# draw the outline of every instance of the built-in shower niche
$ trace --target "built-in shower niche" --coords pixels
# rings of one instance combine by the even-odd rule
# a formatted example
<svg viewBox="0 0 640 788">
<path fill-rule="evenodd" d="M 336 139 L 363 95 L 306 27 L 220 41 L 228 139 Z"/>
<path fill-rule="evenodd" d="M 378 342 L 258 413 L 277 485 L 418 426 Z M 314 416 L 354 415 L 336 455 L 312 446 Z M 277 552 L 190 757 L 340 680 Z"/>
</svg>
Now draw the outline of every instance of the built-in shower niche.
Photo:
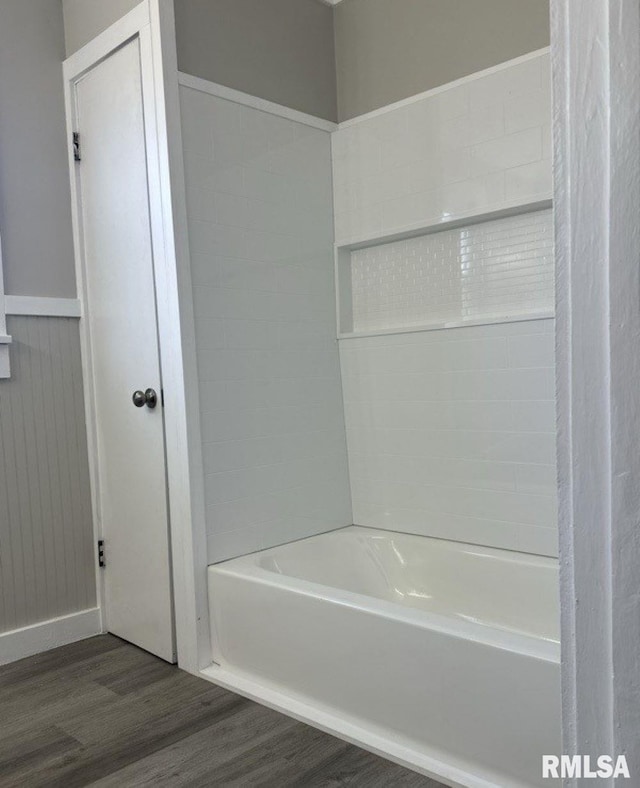
<svg viewBox="0 0 640 788">
<path fill-rule="evenodd" d="M 405 234 L 392 235 L 357 244 L 336 247 L 336 266 L 338 337 L 342 338 L 552 317 L 554 304 L 554 270 L 552 210 L 547 202 L 521 206 L 508 212 L 502 211 L 449 222 L 445 221 Z"/>
</svg>

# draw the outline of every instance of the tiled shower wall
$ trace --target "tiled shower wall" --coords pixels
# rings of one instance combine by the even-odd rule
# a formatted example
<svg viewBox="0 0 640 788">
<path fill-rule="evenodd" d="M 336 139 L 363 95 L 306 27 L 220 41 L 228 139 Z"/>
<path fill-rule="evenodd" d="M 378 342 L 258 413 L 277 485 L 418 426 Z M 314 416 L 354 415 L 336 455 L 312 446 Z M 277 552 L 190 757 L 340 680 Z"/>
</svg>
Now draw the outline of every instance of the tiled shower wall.
<svg viewBox="0 0 640 788">
<path fill-rule="evenodd" d="M 330 134 L 183 86 L 181 94 L 203 436 L 209 561 L 214 562 L 354 522 L 360 524 L 549 554 L 556 553 L 553 319 L 534 319 L 537 311 L 548 313 L 551 303 L 548 213 L 505 220 L 501 241 L 519 224 L 533 222 L 536 248 L 533 279 L 522 278 L 508 312 L 519 319 L 518 306 L 526 303 L 527 321 L 343 339 L 340 343 L 344 400 L 343 408 L 335 333 L 332 259 L 333 221 L 340 245 L 427 226 L 452 215 L 471 215 L 549 198 L 551 189 L 550 105 L 547 54 L 543 53 L 372 117 L 356 120 L 333 134 L 334 217 L 332 213 Z M 375 248 L 353 253 L 365 280 L 377 264 L 383 279 L 390 253 L 401 268 L 411 254 L 430 256 L 418 239 L 386 246 L 382 260 Z M 380 294 L 362 292 L 359 331 L 379 328 L 380 304 L 391 329 L 403 328 L 407 305 L 375 301 Z M 470 235 L 490 257 L 495 252 L 488 225 Z M 457 235 L 450 266 L 470 258 L 462 235 Z M 413 325 L 439 321 L 421 302 Z M 345 414 L 351 482 L 349 489 L 345 444 Z M 524 271 L 522 251 L 516 249 L 514 266 Z"/>
<path fill-rule="evenodd" d="M 554 320 L 540 320 L 352 339 L 340 343 L 353 503 L 354 522 L 362 525 L 459 540 L 541 554 L 553 554 L 557 551 L 555 486 Z"/>
<path fill-rule="evenodd" d="M 554 356 L 553 290 L 550 284 L 549 212 L 502 219 L 503 229 L 493 239 L 486 224 L 468 232 L 483 236 L 479 254 L 469 253 L 463 231 L 397 242 L 352 252 L 354 295 L 353 323 L 356 331 L 407 329 L 406 333 L 341 339 L 340 346 L 354 520 L 358 524 L 545 554 L 557 554 L 555 451 Z M 333 156 L 337 243 L 345 245 L 431 225 L 449 217 L 479 214 L 550 198 L 551 188 L 549 56 L 545 52 L 489 74 L 434 92 L 411 104 L 358 120 L 334 133 Z M 412 331 L 412 326 L 506 315 L 516 319 L 539 313 L 547 318 L 436 330 Z M 491 303 L 481 304 L 487 285 L 474 277 L 487 262 L 501 257 L 505 272 L 491 285 Z M 446 298 L 446 283 L 464 280 L 466 298 Z M 537 237 L 532 261 L 527 239 L 523 221 L 532 223 Z M 419 258 L 420 275 L 428 273 L 426 284 L 410 274 L 412 265 Z M 481 314 L 470 314 L 465 305 L 478 302 Z M 412 284 L 404 293 L 402 280 L 408 271 Z M 415 295 L 421 282 L 427 290 L 416 302 Z M 518 279 L 517 299 L 507 285 Z M 514 231 L 515 241 L 503 238 Z"/>
<path fill-rule="evenodd" d="M 333 234 L 330 133 L 182 86 L 180 90 L 199 373 L 209 559 L 211 563 L 352 523 L 338 349 L 335 334 L 335 306 L 332 257 Z"/>
<path fill-rule="evenodd" d="M 333 135 L 334 188 L 336 240 L 341 244 L 427 225 L 452 216 L 485 212 L 509 204 L 530 202 L 551 197 L 551 112 L 549 54 L 545 52 L 485 75 L 431 92 L 415 102 L 349 122 Z"/>
</svg>

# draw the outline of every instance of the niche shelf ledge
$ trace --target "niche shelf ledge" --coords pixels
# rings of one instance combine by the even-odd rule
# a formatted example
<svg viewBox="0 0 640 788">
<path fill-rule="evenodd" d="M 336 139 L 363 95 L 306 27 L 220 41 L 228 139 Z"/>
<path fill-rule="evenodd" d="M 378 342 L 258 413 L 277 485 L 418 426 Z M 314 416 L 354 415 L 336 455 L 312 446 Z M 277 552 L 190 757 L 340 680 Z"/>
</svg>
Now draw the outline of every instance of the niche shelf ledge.
<svg viewBox="0 0 640 788">
<path fill-rule="evenodd" d="M 337 339 L 342 340 L 410 333 L 417 333 L 450 329 L 516 322 L 531 322 L 543 320 L 555 319 L 555 311 L 541 311 L 524 314 L 506 315 L 468 320 L 421 324 L 407 326 L 383 328 L 374 330 L 343 333 L 338 333 Z"/>
<path fill-rule="evenodd" d="M 438 306 L 454 303 L 453 301 L 437 301 L 439 290 L 429 291 L 429 282 L 420 276 L 417 281 L 417 286 L 435 294 L 433 321 L 429 319 L 429 307 L 425 304 L 425 321 L 421 320 L 421 314 L 409 315 L 406 323 L 399 318 L 403 308 L 415 311 L 411 302 L 411 290 L 407 288 L 407 278 L 413 276 L 400 266 L 401 275 L 405 279 L 397 286 L 401 289 L 394 290 L 393 280 L 396 275 L 393 269 L 394 262 L 390 263 L 390 268 L 385 269 L 386 260 L 376 259 L 374 249 L 392 244 L 415 239 L 418 244 L 420 238 L 466 227 L 472 228 L 478 225 L 519 216 L 547 211 L 553 205 L 550 195 L 540 195 L 538 199 L 525 203 L 512 203 L 495 206 L 481 213 L 469 213 L 443 217 L 437 220 L 407 227 L 389 234 L 368 237 L 335 244 L 335 262 L 337 338 L 341 339 L 402 333 L 411 333 L 510 322 L 519 322 L 554 318 L 553 298 L 547 299 L 544 288 L 538 304 L 532 299 L 518 297 L 514 300 L 497 300 L 490 284 L 485 292 L 483 284 L 478 284 L 487 269 L 480 268 L 479 280 L 473 281 L 474 272 L 471 268 L 471 288 L 466 295 L 470 292 L 472 299 L 479 296 L 481 308 L 473 309 L 477 314 L 466 319 L 460 315 L 452 314 L 449 321 L 446 314 L 437 314 Z M 372 266 L 382 266 L 378 274 L 374 273 L 371 285 L 375 294 L 375 287 L 388 287 L 391 280 L 391 298 L 396 300 L 396 304 L 389 308 L 397 314 L 384 314 L 386 306 L 380 316 L 380 327 L 376 326 L 372 317 L 380 307 L 374 304 L 372 313 L 358 324 L 356 307 L 358 295 L 354 293 L 354 253 L 369 249 L 374 252 Z M 542 219 L 533 219 L 531 224 L 524 223 L 521 238 L 516 237 L 515 243 L 528 243 L 526 232 L 533 238 L 534 245 L 524 247 L 524 267 L 531 261 L 532 268 L 540 261 L 546 261 L 546 267 L 536 273 L 542 286 L 548 286 L 549 274 L 548 268 L 549 240 L 548 226 Z M 487 241 L 481 235 L 469 243 L 476 243 L 481 267 L 487 259 L 489 266 L 496 264 L 490 258 L 495 256 L 495 250 L 503 255 L 508 254 L 508 245 L 514 243 L 511 239 L 512 229 L 496 226 L 497 238 L 503 239 L 488 241 L 496 247 L 485 252 Z M 429 270 L 429 254 L 435 262 L 439 252 L 434 252 L 433 247 L 423 250 L 427 256 L 424 270 Z M 458 267 L 450 270 L 464 270 L 462 259 L 463 251 L 454 245 L 454 252 L 460 256 Z M 408 260 L 417 252 L 404 250 L 389 253 L 409 254 Z M 528 275 L 516 269 L 513 281 Z M 360 276 L 363 264 L 366 277 L 367 265 L 360 254 Z M 472 261 L 476 259 L 466 246 L 464 253 Z M 494 296 L 494 304 L 490 299 L 482 303 L 486 292 Z M 439 294 L 443 297 L 453 295 L 446 288 Z M 468 304 L 461 304 L 460 311 L 464 313 L 468 308 Z M 360 299 L 362 295 L 363 284 L 360 280 Z M 374 278 L 382 271 L 382 280 Z M 437 274 L 439 262 L 433 263 Z M 539 284 L 534 281 L 530 287 L 536 288 Z M 401 302 L 405 297 L 409 300 L 406 305 Z M 369 292 L 367 281 L 364 292 Z M 365 328 L 367 322 L 373 327 Z M 491 228 L 486 233 L 494 233 Z M 520 310 L 520 300 L 524 301 Z M 450 239 L 442 243 L 451 243 Z M 419 248 L 417 254 L 423 254 Z M 468 270 L 464 275 L 469 276 Z"/>
<path fill-rule="evenodd" d="M 338 240 L 335 244 L 335 249 L 352 251 L 434 233 L 437 233 L 467 225 L 472 225 L 507 217 L 544 210 L 553 207 L 552 195 L 540 195 L 537 199 L 523 203 L 515 203 L 511 202 L 493 206 L 485 211 L 479 212 L 473 211 L 446 216 L 421 223 L 408 225 L 390 233 L 362 236 L 358 238 L 346 240 Z"/>
</svg>

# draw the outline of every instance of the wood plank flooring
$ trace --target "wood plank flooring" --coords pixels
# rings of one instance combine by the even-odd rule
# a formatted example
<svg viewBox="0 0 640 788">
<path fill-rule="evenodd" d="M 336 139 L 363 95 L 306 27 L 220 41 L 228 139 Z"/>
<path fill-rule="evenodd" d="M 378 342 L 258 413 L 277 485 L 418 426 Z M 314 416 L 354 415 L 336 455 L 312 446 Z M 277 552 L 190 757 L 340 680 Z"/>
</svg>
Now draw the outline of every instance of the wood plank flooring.
<svg viewBox="0 0 640 788">
<path fill-rule="evenodd" d="M 5 788 L 72 788 L 91 785 L 106 788 L 127 788 L 131 786 L 249 786 L 314 788 L 345 785 L 372 788 L 444 788 L 437 783 L 184 672 L 113 636 L 105 635 L 53 650 L 0 668 L 0 787 Z"/>
</svg>

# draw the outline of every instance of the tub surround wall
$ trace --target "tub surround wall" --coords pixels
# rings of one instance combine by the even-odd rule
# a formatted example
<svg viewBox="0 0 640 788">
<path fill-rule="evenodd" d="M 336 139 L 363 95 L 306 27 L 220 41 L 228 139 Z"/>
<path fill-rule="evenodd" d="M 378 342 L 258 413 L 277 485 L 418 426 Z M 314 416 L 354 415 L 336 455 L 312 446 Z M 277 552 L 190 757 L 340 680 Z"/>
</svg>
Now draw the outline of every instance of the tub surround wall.
<svg viewBox="0 0 640 788">
<path fill-rule="evenodd" d="M 333 136 L 335 222 L 336 243 L 344 245 L 434 224 L 460 216 L 467 216 L 550 198 L 552 187 L 551 162 L 551 112 L 549 54 L 546 50 L 430 92 L 416 99 L 343 124 Z"/>
<path fill-rule="evenodd" d="M 539 53 L 340 127 L 332 133 L 219 96 L 202 81 L 180 86 L 200 385 L 209 562 L 219 561 L 354 522 L 360 524 L 547 554 L 556 553 L 552 306 L 549 291 L 544 305 L 547 320 L 342 339 L 340 345 L 344 400 L 342 404 L 335 333 L 331 252 L 332 228 L 330 139 L 333 143 L 335 226 L 338 244 L 352 244 L 423 227 L 453 216 L 467 216 L 548 200 L 551 186 L 549 128 L 548 52 Z M 537 292 L 549 266 L 546 245 L 534 262 L 535 276 L 521 285 Z M 482 238 L 483 250 L 508 257 L 510 241 Z M 344 426 L 345 413 L 354 514 L 350 507 Z M 506 275 L 522 276 L 522 255 L 517 256 Z M 536 225 L 544 237 L 547 218 Z"/>
<path fill-rule="evenodd" d="M 474 301 L 474 264 L 479 257 L 461 246 L 460 255 L 450 254 L 451 277 L 439 270 L 437 286 L 430 289 L 429 298 L 442 301 L 415 315 L 393 290 L 355 304 L 356 330 L 401 330 L 402 314 L 411 317 L 405 333 L 340 339 L 340 348 L 354 517 L 354 523 L 549 555 L 557 555 L 555 445 L 553 289 L 548 288 L 550 227 L 547 214 L 526 214 L 539 237 L 533 250 L 519 217 L 501 220 L 502 237 L 483 237 L 481 255 L 500 262 L 504 269 L 504 304 L 492 294 L 491 303 L 473 315 L 466 306 Z M 463 216 L 472 216 L 547 200 L 551 192 L 549 56 L 544 51 L 407 103 L 342 125 L 332 138 L 337 245 L 374 244 L 379 239 Z M 369 270 L 367 288 L 384 287 L 388 272 L 407 273 L 411 255 L 424 267 L 429 261 L 416 240 L 376 246 L 352 253 L 353 273 L 369 259 L 380 268 L 379 276 Z M 542 317 L 522 322 L 500 321 L 487 325 L 412 331 L 410 323 L 438 323 L 509 314 L 511 318 Z M 446 298 L 448 279 L 460 283 L 462 270 L 465 293 Z"/>
<path fill-rule="evenodd" d="M 354 521 L 358 524 L 548 555 L 557 553 L 556 508 L 554 370 L 554 321 L 550 319 L 342 340 L 340 344 Z"/>
<path fill-rule="evenodd" d="M 209 563 L 352 523 L 335 318 L 330 140 L 328 132 L 193 89 L 181 86 L 181 104 L 201 408 Z"/>
</svg>

